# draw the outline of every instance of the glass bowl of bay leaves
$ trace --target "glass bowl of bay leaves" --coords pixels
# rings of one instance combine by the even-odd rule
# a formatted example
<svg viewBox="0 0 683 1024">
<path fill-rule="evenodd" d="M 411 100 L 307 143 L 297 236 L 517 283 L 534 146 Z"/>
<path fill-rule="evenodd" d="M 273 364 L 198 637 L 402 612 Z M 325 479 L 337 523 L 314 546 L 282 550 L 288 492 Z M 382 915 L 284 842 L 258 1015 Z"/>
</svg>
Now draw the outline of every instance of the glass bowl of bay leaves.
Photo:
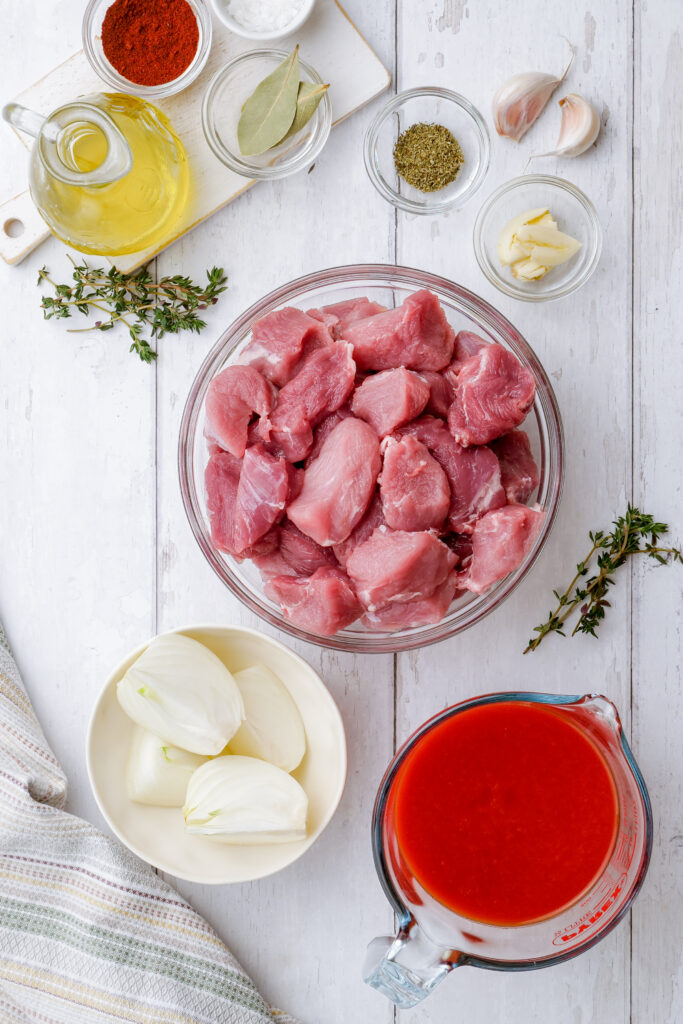
<svg viewBox="0 0 683 1024">
<path fill-rule="evenodd" d="M 332 124 L 332 112 L 327 86 L 316 70 L 299 57 L 298 46 L 289 53 L 275 49 L 253 50 L 237 56 L 216 73 L 208 87 L 202 104 L 202 125 L 207 142 L 214 153 L 229 169 L 248 179 L 279 179 L 309 168 L 325 144 Z"/>
</svg>

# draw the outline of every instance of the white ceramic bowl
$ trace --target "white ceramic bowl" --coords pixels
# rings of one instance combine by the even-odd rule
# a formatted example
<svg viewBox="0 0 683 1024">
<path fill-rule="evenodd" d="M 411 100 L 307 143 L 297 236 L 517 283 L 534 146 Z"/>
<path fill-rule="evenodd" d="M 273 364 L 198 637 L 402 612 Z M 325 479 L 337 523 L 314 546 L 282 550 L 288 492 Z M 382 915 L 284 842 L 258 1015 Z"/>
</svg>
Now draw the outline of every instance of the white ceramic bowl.
<svg viewBox="0 0 683 1024">
<path fill-rule="evenodd" d="M 235 34 L 247 39 L 265 42 L 282 38 L 298 30 L 310 16 L 316 0 L 304 0 L 300 11 L 292 21 L 283 27 L 269 31 L 260 31 L 245 27 L 231 16 L 227 9 L 227 0 L 211 0 L 213 9 L 218 18 Z"/>
<path fill-rule="evenodd" d="M 234 672 L 260 662 L 271 668 L 287 687 L 301 714 L 306 732 L 307 749 L 303 761 L 292 774 L 304 789 L 309 799 L 308 834 L 305 840 L 283 844 L 235 846 L 185 834 L 181 809 L 156 807 L 135 803 L 127 797 L 125 779 L 127 758 L 135 725 L 120 708 L 116 695 L 117 682 L 152 641 L 143 644 L 130 653 L 110 674 L 92 712 L 87 738 L 86 759 L 89 778 L 96 801 L 110 828 L 133 853 L 160 869 L 184 880 L 210 884 L 223 884 L 255 880 L 277 872 L 297 860 L 315 842 L 333 816 L 341 798 L 346 778 L 346 741 L 340 712 L 321 678 L 304 660 L 276 640 L 255 630 L 236 626 L 192 626 L 171 631 L 192 637 L 208 647 Z"/>
</svg>

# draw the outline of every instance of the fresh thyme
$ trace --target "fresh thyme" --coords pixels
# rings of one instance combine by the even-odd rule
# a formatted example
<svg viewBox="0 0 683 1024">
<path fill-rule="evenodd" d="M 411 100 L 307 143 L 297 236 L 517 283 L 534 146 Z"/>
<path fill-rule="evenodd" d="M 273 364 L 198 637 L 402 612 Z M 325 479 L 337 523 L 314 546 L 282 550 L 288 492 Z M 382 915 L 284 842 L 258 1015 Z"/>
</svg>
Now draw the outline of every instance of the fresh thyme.
<svg viewBox="0 0 683 1024">
<path fill-rule="evenodd" d="M 553 591 L 558 603 L 556 609 L 550 612 L 547 621 L 533 628 L 537 636 L 530 639 L 524 653 L 535 650 L 546 635 L 554 631 L 565 637 L 563 625 L 578 606 L 581 613 L 571 635 L 581 632 L 596 637 L 599 624 L 605 617 L 605 608 L 610 607 L 610 602 L 606 599 L 609 588 L 615 583 L 612 575 L 631 555 L 644 554 L 662 565 L 672 561 L 683 562 L 683 553 L 677 548 L 660 546 L 659 539 L 668 532 L 668 525 L 655 521 L 653 517 L 643 513 L 629 504 L 625 515 L 613 521 L 613 531 L 608 533 L 601 531 L 589 534 L 592 547 L 587 557 L 577 564 L 577 573 L 563 594 Z M 581 585 L 576 585 L 588 574 L 590 561 L 597 552 L 598 572 Z"/>
<path fill-rule="evenodd" d="M 177 333 L 184 329 L 198 334 L 207 324 L 197 314 L 217 301 L 218 295 L 227 289 L 223 268 L 214 267 L 206 272 L 208 283 L 204 286 L 195 284 L 190 278 L 178 275 L 163 278 L 155 283 L 147 266 L 131 274 L 122 273 L 113 266 L 108 270 L 89 266 L 84 259 L 80 265 L 71 260 L 74 266 L 73 277 L 75 284 L 54 284 L 45 266 L 38 272 L 38 286 L 47 281 L 54 288 L 55 296 L 42 296 L 41 305 L 45 319 L 71 317 L 73 309 L 86 316 L 98 311 L 104 315 L 89 327 L 71 330 L 111 330 L 119 321 L 127 327 L 131 340 L 130 352 L 136 352 L 143 362 L 150 363 L 158 357 L 144 334 L 157 339 L 168 333 Z"/>
</svg>

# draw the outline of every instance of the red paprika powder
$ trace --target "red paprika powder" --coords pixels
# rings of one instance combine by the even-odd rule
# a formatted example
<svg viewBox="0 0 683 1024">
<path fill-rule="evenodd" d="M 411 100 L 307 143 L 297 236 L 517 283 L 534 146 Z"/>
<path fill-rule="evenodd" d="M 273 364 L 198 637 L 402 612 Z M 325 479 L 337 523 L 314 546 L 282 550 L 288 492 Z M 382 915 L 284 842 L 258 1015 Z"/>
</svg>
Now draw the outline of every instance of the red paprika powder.
<svg viewBox="0 0 683 1024">
<path fill-rule="evenodd" d="M 104 53 L 117 72 L 131 82 L 146 86 L 162 85 L 173 80 L 183 73 L 193 60 L 198 48 L 199 32 L 196 16 L 187 0 L 116 0 L 107 10 L 102 26 L 102 42 Z"/>
</svg>

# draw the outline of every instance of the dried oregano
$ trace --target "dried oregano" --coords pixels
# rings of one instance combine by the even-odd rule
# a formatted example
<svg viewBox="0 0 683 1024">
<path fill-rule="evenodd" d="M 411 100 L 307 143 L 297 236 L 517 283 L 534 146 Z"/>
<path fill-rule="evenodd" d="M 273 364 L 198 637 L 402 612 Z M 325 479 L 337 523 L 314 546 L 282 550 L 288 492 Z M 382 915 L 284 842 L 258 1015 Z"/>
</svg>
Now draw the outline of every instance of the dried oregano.
<svg viewBox="0 0 683 1024">
<path fill-rule="evenodd" d="M 434 192 L 443 188 L 454 180 L 464 162 L 463 152 L 457 140 L 446 126 L 433 123 L 416 123 L 400 134 L 392 152 L 397 173 L 410 185 L 423 192 Z"/>
</svg>

